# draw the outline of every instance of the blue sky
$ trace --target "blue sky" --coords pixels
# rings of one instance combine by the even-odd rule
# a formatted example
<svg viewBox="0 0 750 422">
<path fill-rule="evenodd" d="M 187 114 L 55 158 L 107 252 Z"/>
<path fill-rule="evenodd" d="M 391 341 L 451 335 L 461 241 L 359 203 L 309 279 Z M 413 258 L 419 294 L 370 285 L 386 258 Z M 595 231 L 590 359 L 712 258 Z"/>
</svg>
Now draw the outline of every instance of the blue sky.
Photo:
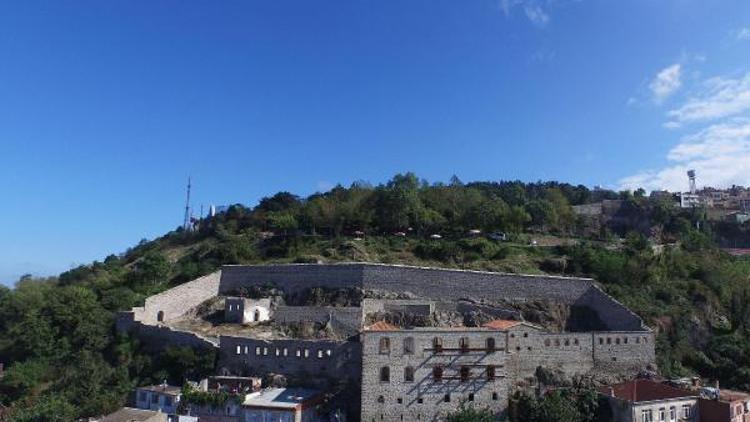
<svg viewBox="0 0 750 422">
<path fill-rule="evenodd" d="M 83 1 L 3 1 L 0 10 L 0 280 L 10 285 L 22 273 L 50 274 L 124 250 L 142 238 L 152 238 L 177 226 L 181 220 L 186 176 L 194 178 L 194 204 L 253 203 L 281 189 L 303 194 L 359 179 L 379 184 L 397 172 L 412 171 L 431 181 L 446 180 L 455 173 L 463 180 L 550 179 L 615 188 L 683 188 L 685 168 L 696 167 L 701 185 L 750 184 L 750 5 L 746 0 L 638 0 L 617 2 L 588 0 L 232 1 Z"/>
</svg>

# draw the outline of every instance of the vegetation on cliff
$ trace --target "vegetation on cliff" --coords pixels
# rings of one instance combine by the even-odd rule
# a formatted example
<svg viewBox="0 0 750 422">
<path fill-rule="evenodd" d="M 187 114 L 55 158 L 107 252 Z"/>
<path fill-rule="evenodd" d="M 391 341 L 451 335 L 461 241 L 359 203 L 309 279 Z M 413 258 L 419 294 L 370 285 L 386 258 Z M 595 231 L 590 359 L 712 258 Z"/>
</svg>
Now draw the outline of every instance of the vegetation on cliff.
<svg viewBox="0 0 750 422">
<path fill-rule="evenodd" d="M 368 261 L 531 273 L 544 273 L 595 277 L 606 291 L 641 315 L 658 333 L 658 365 L 666 376 L 697 374 L 722 381 L 722 385 L 750 390 L 750 260 L 732 257 L 715 248 L 717 234 L 749 233 L 749 226 L 718 226 L 705 220 L 701 212 L 686 212 L 642 195 L 595 190 L 559 183 L 488 182 L 464 184 L 455 178 L 448 184 L 428 184 L 407 173 L 375 187 L 362 182 L 303 198 L 284 192 L 262 200 L 253 209 L 237 205 L 211 219 L 203 220 L 197 230 L 188 233 L 178 229 L 152 241 L 143 241 L 128 251 L 47 279 L 22 278 L 13 289 L 0 288 L 0 361 L 6 364 L 5 376 L 0 380 L 0 405 L 8 407 L 14 421 L 55 420 L 52 415 L 85 416 L 102 414 L 122 405 L 129 392 L 137 385 L 167 381 L 182 385 L 184 378 L 195 379 L 211 371 L 215 356 L 177 347 L 157 356 L 148 355 L 135 340 L 115 334 L 113 313 L 142 303 L 145 297 L 215 270 L 223 264 L 278 262 Z M 637 221 L 649 221 L 649 226 L 623 224 L 594 231 L 573 213 L 572 205 L 617 198 L 624 200 Z M 503 231 L 506 241 L 492 239 L 484 235 Z"/>
</svg>

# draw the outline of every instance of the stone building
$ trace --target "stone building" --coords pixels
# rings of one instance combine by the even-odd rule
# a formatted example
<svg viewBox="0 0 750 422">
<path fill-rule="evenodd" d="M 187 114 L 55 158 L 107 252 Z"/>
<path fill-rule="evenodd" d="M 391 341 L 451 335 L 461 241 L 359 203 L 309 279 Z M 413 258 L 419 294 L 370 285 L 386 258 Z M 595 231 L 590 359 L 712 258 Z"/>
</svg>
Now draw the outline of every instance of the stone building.
<svg viewBox="0 0 750 422">
<path fill-rule="evenodd" d="M 144 306 L 118 315 L 117 328 L 135 334 L 155 348 L 176 345 L 215 348 L 219 353 L 218 374 L 244 376 L 284 376 L 291 385 L 333 392 L 330 404 L 336 405 L 337 396 L 352 420 L 437 420 L 466 401 L 501 412 L 507 408 L 510 391 L 533 377 L 540 366 L 566 375 L 633 374 L 654 364 L 654 335 L 638 316 L 602 291 L 592 279 L 523 275 L 378 264 L 346 263 L 231 266 L 146 299 Z M 223 298 L 226 324 L 218 326 L 201 320 L 195 312 L 218 298 Z M 259 306 L 269 310 L 267 323 L 244 325 L 247 306 Z M 253 298 L 241 297 L 242 292 L 252 291 Z"/>
</svg>

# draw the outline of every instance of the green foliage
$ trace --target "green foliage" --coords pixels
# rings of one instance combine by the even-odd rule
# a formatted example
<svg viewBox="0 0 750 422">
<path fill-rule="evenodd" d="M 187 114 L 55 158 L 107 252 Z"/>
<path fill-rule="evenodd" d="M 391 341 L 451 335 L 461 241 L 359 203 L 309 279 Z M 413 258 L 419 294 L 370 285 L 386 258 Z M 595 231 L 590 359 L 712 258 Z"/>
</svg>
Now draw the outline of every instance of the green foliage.
<svg viewBox="0 0 750 422">
<path fill-rule="evenodd" d="M 600 406 L 597 393 L 589 387 L 577 387 L 572 389 L 559 389 L 551 391 L 539 398 L 523 392 L 515 392 L 510 401 L 510 420 L 514 422 L 590 422 L 607 420 L 606 406 Z"/>
<path fill-rule="evenodd" d="M 182 400 L 185 404 L 201 406 L 210 406 L 214 408 L 222 408 L 227 403 L 231 401 L 238 403 L 241 403 L 244 399 L 244 394 L 232 393 L 224 391 L 213 392 L 205 392 L 194 389 L 190 383 L 184 383 L 182 390 Z"/>
<path fill-rule="evenodd" d="M 445 418 L 445 422 L 494 422 L 497 418 L 490 409 L 478 408 L 467 404 L 466 402 L 462 402 L 457 410 L 449 414 Z"/>
</svg>

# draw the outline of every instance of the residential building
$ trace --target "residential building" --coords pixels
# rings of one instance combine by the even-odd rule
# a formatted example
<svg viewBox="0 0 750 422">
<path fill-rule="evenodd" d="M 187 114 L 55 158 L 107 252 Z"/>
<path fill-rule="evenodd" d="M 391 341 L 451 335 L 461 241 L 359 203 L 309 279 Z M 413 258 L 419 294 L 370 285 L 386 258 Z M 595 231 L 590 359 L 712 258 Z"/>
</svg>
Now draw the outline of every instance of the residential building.
<svg viewBox="0 0 750 422">
<path fill-rule="evenodd" d="M 91 422 L 168 422 L 167 414 L 157 411 L 124 407 L 115 412 L 98 419 L 95 419 Z"/>
<path fill-rule="evenodd" d="M 158 385 L 139 387 L 136 391 L 136 408 L 157 411 L 172 415 L 176 414 L 181 396 L 181 388 L 164 384 Z"/>
<path fill-rule="evenodd" d="M 242 405 L 243 422 L 316 422 L 324 420 L 318 415 L 317 406 L 321 403 L 323 396 L 318 391 L 304 388 L 271 388 L 249 394 Z"/>
<path fill-rule="evenodd" d="M 699 396 L 697 393 L 676 388 L 654 381 L 646 379 L 636 379 L 632 381 L 600 388 L 599 392 L 608 397 L 613 416 L 613 422 L 699 422 L 701 418 L 698 409 Z M 705 422 L 714 422 L 711 418 Z"/>
<path fill-rule="evenodd" d="M 699 399 L 700 415 L 702 420 L 708 422 L 750 422 L 750 394 L 730 390 L 720 389 L 716 398 L 709 399 L 703 398 Z"/>
</svg>

